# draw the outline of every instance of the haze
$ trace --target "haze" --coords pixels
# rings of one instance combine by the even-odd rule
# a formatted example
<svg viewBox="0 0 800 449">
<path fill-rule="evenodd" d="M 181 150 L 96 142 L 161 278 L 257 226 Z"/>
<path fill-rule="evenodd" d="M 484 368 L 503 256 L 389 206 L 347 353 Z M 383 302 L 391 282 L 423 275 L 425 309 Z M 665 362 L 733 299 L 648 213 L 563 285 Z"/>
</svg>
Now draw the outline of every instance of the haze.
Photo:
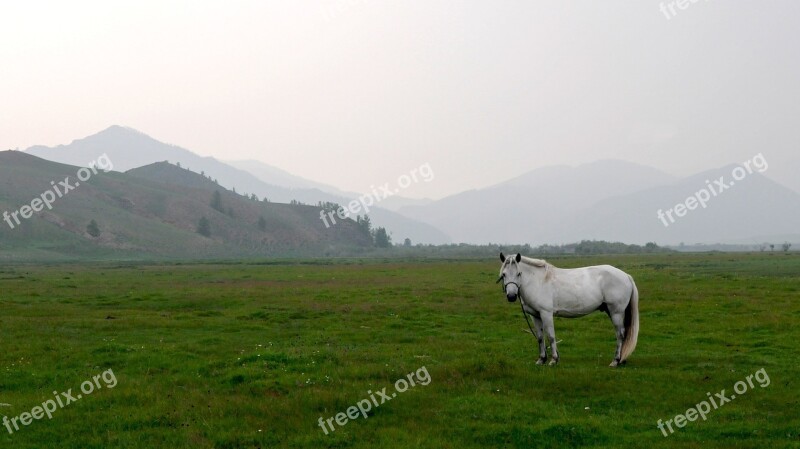
<svg viewBox="0 0 800 449">
<path fill-rule="evenodd" d="M 223 160 L 256 159 L 304 177 L 358 193 L 392 180 L 427 162 L 437 174 L 434 182 L 414 184 L 404 196 L 434 198 L 491 185 L 540 167 L 615 158 L 652 166 L 679 177 L 741 161 L 761 152 L 770 160 L 769 177 L 797 191 L 800 100 L 796 85 L 800 75 L 800 4 L 792 1 L 750 2 L 700 1 L 667 20 L 657 1 L 548 1 L 490 2 L 349 0 L 345 1 L 225 2 L 7 2 L 0 6 L 0 99 L 0 149 L 67 143 L 117 123 L 141 130 L 156 138 Z"/>
</svg>

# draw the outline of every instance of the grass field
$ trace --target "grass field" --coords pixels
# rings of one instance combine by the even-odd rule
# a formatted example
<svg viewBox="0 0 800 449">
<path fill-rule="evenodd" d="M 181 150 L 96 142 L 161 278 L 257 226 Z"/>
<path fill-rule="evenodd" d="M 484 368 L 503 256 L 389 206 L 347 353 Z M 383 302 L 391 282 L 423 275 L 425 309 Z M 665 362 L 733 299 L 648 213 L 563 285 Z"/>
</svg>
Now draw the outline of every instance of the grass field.
<svg viewBox="0 0 800 449">
<path fill-rule="evenodd" d="M 495 281 L 500 264 L 494 255 L 484 261 L 372 261 L 203 264 L 5 266 L 0 272 L 0 416 L 15 417 L 54 397 L 53 391 L 80 393 L 81 383 L 110 369 L 118 383 L 112 388 L 100 381 L 100 389 L 11 434 L 0 426 L 0 448 L 409 448 L 531 448 L 606 447 L 769 448 L 800 447 L 798 346 L 800 342 L 800 254 L 763 253 L 562 258 L 550 261 L 563 268 L 611 262 L 634 276 L 640 289 L 641 329 L 637 350 L 623 369 L 608 368 L 614 349 L 613 329 L 605 314 L 555 321 L 561 359 L 559 367 L 536 366 L 535 340 L 528 334 L 518 304 L 508 304 Z M 735 384 L 763 367 L 771 380 L 764 388 L 758 385 L 665 438 L 655 424 L 670 419 L 724 388 L 730 397 Z M 393 393 L 395 381 L 425 367 L 431 382 L 414 387 L 326 435 L 318 424 L 386 387 Z"/>
</svg>

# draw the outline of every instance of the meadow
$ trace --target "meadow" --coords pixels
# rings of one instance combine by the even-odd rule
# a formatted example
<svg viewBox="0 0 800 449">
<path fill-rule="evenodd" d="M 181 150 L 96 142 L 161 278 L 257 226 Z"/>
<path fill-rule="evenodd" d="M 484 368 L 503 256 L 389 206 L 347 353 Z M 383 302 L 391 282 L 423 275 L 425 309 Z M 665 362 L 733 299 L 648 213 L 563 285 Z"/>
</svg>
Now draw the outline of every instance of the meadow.
<svg viewBox="0 0 800 449">
<path fill-rule="evenodd" d="M 640 291 L 641 325 L 638 347 L 624 368 L 609 368 L 615 342 L 611 323 L 601 312 L 579 319 L 555 319 L 561 359 L 558 367 L 536 366 L 536 345 L 516 304 L 509 304 L 495 282 L 500 262 L 493 253 L 482 260 L 316 260 L 197 263 L 99 263 L 2 266 L 0 280 L 0 416 L 15 417 L 70 389 L 78 393 L 83 382 L 112 369 L 118 384 L 100 389 L 12 433 L 0 426 L 0 448 L 556 448 L 587 447 L 771 448 L 800 447 L 797 350 L 800 339 L 800 254 L 766 253 L 746 254 L 676 254 L 550 258 L 559 267 L 612 263 L 633 275 Z M 736 383 L 763 368 L 771 380 L 767 387 L 756 386 L 666 437 L 656 426 L 724 389 L 729 397 Z M 427 385 L 418 384 L 326 435 L 317 422 L 335 416 L 384 387 L 393 392 L 395 381 L 424 367 L 431 379 Z"/>
</svg>

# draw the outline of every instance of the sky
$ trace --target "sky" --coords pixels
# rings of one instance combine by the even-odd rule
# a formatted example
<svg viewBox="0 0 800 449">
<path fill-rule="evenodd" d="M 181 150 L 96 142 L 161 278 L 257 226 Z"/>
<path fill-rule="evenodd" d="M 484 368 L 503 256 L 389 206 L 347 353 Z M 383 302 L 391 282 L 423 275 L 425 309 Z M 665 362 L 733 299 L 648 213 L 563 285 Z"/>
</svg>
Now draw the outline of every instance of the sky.
<svg viewBox="0 0 800 449">
<path fill-rule="evenodd" d="M 434 181 L 412 185 L 403 196 L 436 198 L 501 182 L 539 167 L 616 158 L 656 167 L 674 175 L 685 175 L 749 159 L 761 152 L 771 164 L 767 175 L 800 191 L 798 144 L 800 140 L 800 1 L 686 1 L 682 10 L 672 1 L 631 0 L 539 1 L 391 1 L 371 0 L 50 2 L 33 0 L 0 4 L 0 150 L 67 143 L 116 124 L 132 127 L 157 139 L 224 160 L 257 159 L 292 173 L 360 193 L 428 164 L 435 174 Z"/>
</svg>

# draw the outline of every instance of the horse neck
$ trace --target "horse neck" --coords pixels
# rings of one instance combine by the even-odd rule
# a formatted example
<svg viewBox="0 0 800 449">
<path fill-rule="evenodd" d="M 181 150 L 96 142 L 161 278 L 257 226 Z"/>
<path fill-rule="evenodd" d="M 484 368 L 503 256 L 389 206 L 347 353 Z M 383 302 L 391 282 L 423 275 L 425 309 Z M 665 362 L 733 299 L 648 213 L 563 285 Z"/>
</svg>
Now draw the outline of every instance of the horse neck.
<svg viewBox="0 0 800 449">
<path fill-rule="evenodd" d="M 525 264 L 521 264 L 520 267 L 522 268 L 523 278 L 523 284 L 528 284 L 534 287 L 540 285 L 544 280 L 548 267 L 536 267 Z"/>
</svg>

